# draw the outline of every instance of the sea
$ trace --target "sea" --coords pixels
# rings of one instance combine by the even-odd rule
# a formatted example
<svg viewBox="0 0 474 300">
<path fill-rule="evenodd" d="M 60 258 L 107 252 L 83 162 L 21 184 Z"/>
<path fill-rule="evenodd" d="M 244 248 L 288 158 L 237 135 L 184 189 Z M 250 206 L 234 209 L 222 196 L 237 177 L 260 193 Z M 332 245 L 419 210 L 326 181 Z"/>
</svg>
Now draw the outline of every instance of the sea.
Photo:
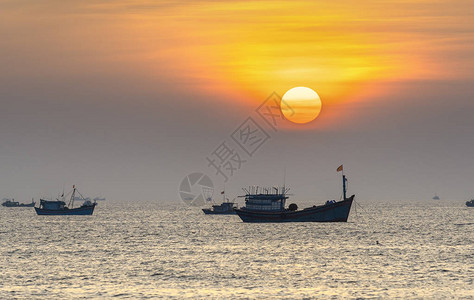
<svg viewBox="0 0 474 300">
<path fill-rule="evenodd" d="M 474 299 L 474 209 L 458 201 L 439 201 L 357 202 L 353 205 L 348 223 L 289 223 L 261 224 L 243 223 L 238 216 L 220 216 L 204 215 L 200 208 L 181 205 L 162 205 L 159 201 L 146 203 L 116 203 L 108 200 L 99 203 L 93 216 L 37 216 L 32 208 L 0 208 L 0 299 L 208 299 Z"/>
</svg>

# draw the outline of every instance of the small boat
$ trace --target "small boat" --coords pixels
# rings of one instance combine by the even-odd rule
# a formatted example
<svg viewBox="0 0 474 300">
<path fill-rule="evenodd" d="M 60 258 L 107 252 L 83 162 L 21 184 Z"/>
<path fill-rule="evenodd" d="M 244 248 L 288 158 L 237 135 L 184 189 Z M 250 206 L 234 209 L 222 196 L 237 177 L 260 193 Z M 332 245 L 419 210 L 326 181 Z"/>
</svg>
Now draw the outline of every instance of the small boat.
<svg viewBox="0 0 474 300">
<path fill-rule="evenodd" d="M 48 200 L 40 199 L 40 206 L 35 208 L 36 213 L 39 215 L 92 215 L 97 202 L 92 203 L 90 200 L 86 200 L 77 190 L 73 185 L 73 190 L 65 196 L 63 192 L 62 199 L 52 200 Z M 80 207 L 74 208 L 74 202 L 79 199 L 75 196 L 76 192 L 79 194 L 84 201 Z M 65 199 L 70 194 L 71 194 L 68 206 L 66 206 Z"/>
<path fill-rule="evenodd" d="M 34 207 L 35 205 L 35 203 L 32 198 L 32 202 L 28 204 L 20 203 L 16 201 L 15 202 L 13 198 L 12 200 L 9 199 L 3 199 L 5 200 L 2 204 L 2 206 L 9 207 Z"/>
<path fill-rule="evenodd" d="M 347 180 L 345 174 L 342 175 L 343 185 L 343 200 L 339 201 L 331 200 L 322 205 L 314 206 L 299 210 L 297 205 L 293 203 L 285 209 L 285 201 L 289 198 L 287 192 L 290 190 L 283 186 L 282 188 L 278 187 L 268 188 L 252 187 L 243 190 L 247 193 L 243 197 L 245 197 L 245 206 L 239 209 L 235 209 L 237 215 L 241 218 L 243 222 L 347 222 L 351 206 L 355 196 L 346 197 L 346 184 Z M 336 171 L 343 171 L 341 165 Z"/>
<path fill-rule="evenodd" d="M 474 207 L 474 199 L 470 199 L 472 200 L 466 202 L 466 206 L 470 207 Z"/>
<path fill-rule="evenodd" d="M 223 196 L 223 202 L 219 205 L 212 205 L 211 209 L 207 208 L 201 210 L 206 214 L 211 214 L 228 215 L 232 215 L 236 214 L 234 210 L 236 208 L 237 208 L 235 203 L 234 202 L 230 202 L 225 196 L 225 191 L 222 192 Z"/>
<path fill-rule="evenodd" d="M 434 197 L 431 199 L 436 200 L 440 200 L 439 196 L 435 193 Z"/>
</svg>

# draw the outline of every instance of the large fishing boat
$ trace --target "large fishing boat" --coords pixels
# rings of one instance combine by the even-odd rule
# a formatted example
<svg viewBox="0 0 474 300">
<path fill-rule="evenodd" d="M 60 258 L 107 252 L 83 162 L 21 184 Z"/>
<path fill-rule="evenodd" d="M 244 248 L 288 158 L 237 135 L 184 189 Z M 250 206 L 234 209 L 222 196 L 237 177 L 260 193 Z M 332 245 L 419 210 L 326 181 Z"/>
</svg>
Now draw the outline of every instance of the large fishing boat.
<svg viewBox="0 0 474 300">
<path fill-rule="evenodd" d="M 9 200 L 11 199 L 4 199 L 4 201 L 2 204 L 2 206 L 9 207 L 34 207 L 35 205 L 35 203 L 33 199 L 32 198 L 32 202 L 28 204 L 20 203 L 16 201 L 13 200 L 15 199 Z"/>
<path fill-rule="evenodd" d="M 73 185 L 73 190 L 66 195 L 62 194 L 61 199 L 53 200 L 46 200 L 40 199 L 40 206 L 35 208 L 36 213 L 39 215 L 92 215 L 97 202 L 92 203 L 90 200 L 86 200 L 77 190 Z M 76 191 L 84 201 L 80 207 L 74 208 L 74 201 L 78 200 L 76 196 L 75 197 Z M 68 206 L 66 206 L 65 200 L 70 193 L 70 198 Z"/>
<path fill-rule="evenodd" d="M 466 206 L 470 207 L 474 207 L 474 199 L 470 199 L 472 200 L 466 202 Z"/>
<path fill-rule="evenodd" d="M 278 187 L 268 188 L 252 187 L 243 190 L 247 193 L 240 197 L 245 197 L 245 207 L 235 210 L 238 216 L 245 222 L 347 222 L 351 206 L 355 196 L 346 197 L 346 186 L 347 180 L 345 174 L 342 175 L 343 185 L 343 198 L 341 201 L 329 200 L 324 205 L 314 206 L 299 210 L 297 205 L 293 203 L 286 208 L 285 203 L 288 198 L 288 193 L 289 189 L 284 186 L 282 188 Z M 336 171 L 343 171 L 342 164 Z"/>
<path fill-rule="evenodd" d="M 212 205 L 211 209 L 207 208 L 202 209 L 202 211 L 206 214 L 231 215 L 232 215 L 236 214 L 234 209 L 237 208 L 236 203 L 232 202 L 231 203 L 227 197 L 226 199 L 225 192 L 224 190 L 221 194 L 223 195 L 223 202 L 219 205 Z"/>
</svg>

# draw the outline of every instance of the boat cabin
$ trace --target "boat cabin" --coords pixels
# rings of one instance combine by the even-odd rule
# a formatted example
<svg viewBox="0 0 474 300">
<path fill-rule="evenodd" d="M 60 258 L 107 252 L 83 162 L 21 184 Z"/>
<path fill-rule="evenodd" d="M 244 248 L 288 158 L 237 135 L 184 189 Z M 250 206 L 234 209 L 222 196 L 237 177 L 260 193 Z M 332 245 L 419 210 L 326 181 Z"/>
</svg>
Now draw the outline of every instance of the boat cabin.
<svg viewBox="0 0 474 300">
<path fill-rule="evenodd" d="M 44 208 L 42 209 L 55 210 L 61 210 L 65 209 L 65 202 L 63 201 L 56 201 L 40 200 L 40 207 Z"/>
<path fill-rule="evenodd" d="M 213 205 L 212 207 L 214 212 L 226 212 L 233 211 L 234 207 L 234 203 L 232 202 L 223 202 L 222 204 L 218 205 Z"/>
<path fill-rule="evenodd" d="M 245 197 L 245 205 L 244 209 L 248 210 L 269 211 L 285 211 L 285 203 L 288 198 L 286 195 L 287 189 L 283 188 L 275 188 L 277 187 L 269 188 L 252 187 L 248 189 L 244 189 L 248 194 L 240 197 Z"/>
<path fill-rule="evenodd" d="M 12 206 L 19 206 L 20 203 L 16 201 L 12 200 L 6 200 L 4 203 L 4 204 Z"/>
</svg>

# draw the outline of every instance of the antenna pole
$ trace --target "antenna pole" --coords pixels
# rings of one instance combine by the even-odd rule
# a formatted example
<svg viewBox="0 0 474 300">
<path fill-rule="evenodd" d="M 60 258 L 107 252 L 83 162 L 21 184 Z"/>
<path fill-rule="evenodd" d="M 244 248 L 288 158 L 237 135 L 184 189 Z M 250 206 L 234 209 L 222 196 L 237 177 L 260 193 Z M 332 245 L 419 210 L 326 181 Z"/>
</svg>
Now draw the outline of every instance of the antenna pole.
<svg viewBox="0 0 474 300">
<path fill-rule="evenodd" d="M 346 194 L 346 182 L 347 180 L 345 174 L 344 176 L 344 172 L 342 169 L 343 188 L 343 194 L 344 200 L 347 199 Z"/>
<path fill-rule="evenodd" d="M 74 201 L 75 193 L 76 189 L 74 184 L 73 186 L 73 190 L 71 196 L 69 205 L 71 209 L 72 207 L 73 209 Z"/>
</svg>

